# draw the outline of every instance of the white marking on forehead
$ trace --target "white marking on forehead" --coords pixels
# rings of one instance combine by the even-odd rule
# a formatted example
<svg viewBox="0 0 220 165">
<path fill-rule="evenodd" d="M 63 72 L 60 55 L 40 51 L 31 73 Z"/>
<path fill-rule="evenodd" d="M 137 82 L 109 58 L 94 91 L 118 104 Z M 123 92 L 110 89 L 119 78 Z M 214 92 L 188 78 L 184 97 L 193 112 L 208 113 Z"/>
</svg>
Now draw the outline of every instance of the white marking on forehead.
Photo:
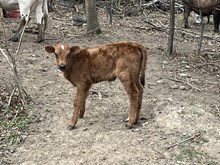
<svg viewBox="0 0 220 165">
<path fill-rule="evenodd" d="M 62 43 L 61 48 L 63 51 L 64 49 L 64 45 Z"/>
</svg>

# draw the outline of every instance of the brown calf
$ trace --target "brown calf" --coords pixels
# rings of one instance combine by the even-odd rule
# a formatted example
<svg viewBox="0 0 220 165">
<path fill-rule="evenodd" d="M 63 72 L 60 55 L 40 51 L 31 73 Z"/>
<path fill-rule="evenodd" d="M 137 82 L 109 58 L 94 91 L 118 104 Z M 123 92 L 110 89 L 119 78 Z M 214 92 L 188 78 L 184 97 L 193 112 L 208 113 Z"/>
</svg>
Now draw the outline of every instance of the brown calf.
<svg viewBox="0 0 220 165">
<path fill-rule="evenodd" d="M 113 81 L 117 78 L 121 81 L 125 89 L 129 96 L 130 102 L 130 106 L 129 119 L 127 125 L 130 129 L 138 121 L 141 107 L 143 94 L 143 87 L 145 83 L 145 71 L 147 59 L 147 49 L 141 45 L 136 43 L 128 42 L 123 42 L 121 43 L 116 43 L 108 44 L 93 48 L 87 48 L 83 49 L 78 46 L 70 46 L 66 44 L 58 44 L 54 46 L 46 46 L 45 49 L 48 53 L 54 53 L 56 57 L 57 64 L 60 70 L 63 71 L 64 77 L 72 83 L 77 89 L 76 96 L 74 100 L 74 108 L 73 115 L 70 121 L 68 128 L 70 130 L 74 128 L 77 122 L 78 116 L 82 118 L 84 116 L 86 99 L 89 93 L 89 90 L 93 83 L 97 83 L 103 81 Z"/>
</svg>

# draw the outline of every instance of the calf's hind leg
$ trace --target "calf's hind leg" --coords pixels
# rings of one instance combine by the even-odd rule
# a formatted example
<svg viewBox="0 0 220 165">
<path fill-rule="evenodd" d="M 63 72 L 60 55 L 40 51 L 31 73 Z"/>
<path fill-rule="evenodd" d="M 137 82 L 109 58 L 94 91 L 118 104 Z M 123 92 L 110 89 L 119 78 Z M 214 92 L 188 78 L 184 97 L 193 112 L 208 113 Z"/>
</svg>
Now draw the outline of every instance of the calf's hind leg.
<svg viewBox="0 0 220 165">
<path fill-rule="evenodd" d="M 143 95 L 143 87 L 139 80 L 139 78 L 136 82 L 136 84 L 138 88 L 139 92 L 138 107 L 137 119 L 135 120 L 138 121 L 139 120 L 142 103 Z"/>
<path fill-rule="evenodd" d="M 140 92 L 137 86 L 135 79 L 132 75 L 125 73 L 125 74 L 119 77 L 129 97 L 130 105 L 129 119 L 127 124 L 128 128 L 132 128 L 134 124 L 136 124 L 138 120 L 139 116 L 139 110 L 140 106 L 139 104 L 140 96 Z"/>
</svg>

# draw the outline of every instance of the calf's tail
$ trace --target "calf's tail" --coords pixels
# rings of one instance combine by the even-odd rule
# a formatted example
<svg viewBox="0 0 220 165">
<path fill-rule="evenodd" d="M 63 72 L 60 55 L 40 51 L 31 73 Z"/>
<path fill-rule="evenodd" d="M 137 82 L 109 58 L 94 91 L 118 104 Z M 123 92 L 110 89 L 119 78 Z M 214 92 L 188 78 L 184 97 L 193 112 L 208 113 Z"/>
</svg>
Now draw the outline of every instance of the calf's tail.
<svg viewBox="0 0 220 165">
<path fill-rule="evenodd" d="M 140 72 L 140 81 L 143 86 L 145 85 L 145 72 L 147 61 L 147 49 L 146 48 L 142 46 L 140 53 L 141 51 L 141 57 Z"/>
</svg>

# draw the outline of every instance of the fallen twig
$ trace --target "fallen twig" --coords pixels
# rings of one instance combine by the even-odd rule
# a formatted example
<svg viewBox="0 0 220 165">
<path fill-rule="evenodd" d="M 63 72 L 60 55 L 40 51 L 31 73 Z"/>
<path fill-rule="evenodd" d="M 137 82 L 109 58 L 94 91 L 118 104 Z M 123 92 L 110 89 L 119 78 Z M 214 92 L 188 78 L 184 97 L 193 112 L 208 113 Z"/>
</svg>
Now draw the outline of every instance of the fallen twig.
<svg viewBox="0 0 220 165">
<path fill-rule="evenodd" d="M 10 106 L 13 94 L 14 94 L 15 88 L 14 88 L 11 93 L 9 98 L 7 106 L 9 107 Z"/>
<path fill-rule="evenodd" d="M 2 49 L 0 49 L 2 53 L 6 58 L 9 64 L 12 68 L 14 75 L 15 82 L 17 86 L 19 94 L 21 100 L 23 105 L 26 105 L 25 95 L 23 93 L 22 84 L 21 86 L 20 78 L 17 71 L 16 59 L 15 58 L 19 53 L 22 39 L 23 37 L 24 31 L 27 25 L 28 21 L 26 21 L 25 25 L 20 36 L 20 37 L 17 49 L 14 57 L 13 55 L 12 55 L 8 49 L 8 45 L 7 42 L 5 29 L 2 19 L 1 20 L 2 27 L 3 29 L 5 42 L 6 46 L 5 50 L 7 51 L 7 56 Z M 9 59 L 10 57 L 10 61 Z M 28 17 L 29 19 L 29 16 Z"/>
<path fill-rule="evenodd" d="M 166 30 L 170 29 L 168 28 L 168 24 L 166 25 L 162 23 L 162 22 L 157 19 L 150 18 L 144 13 L 143 13 L 145 17 L 145 22 L 156 28 L 158 30 L 166 31 L 168 33 L 168 31 Z M 193 37 L 200 38 L 201 34 L 191 31 L 193 30 L 186 29 L 179 27 L 175 27 L 175 31 L 178 31 L 183 34 Z M 208 39 L 206 40 L 211 40 L 220 41 L 220 37 L 219 36 L 207 35 L 203 34 L 203 38 Z"/>
<path fill-rule="evenodd" d="M 96 33 L 100 28 L 101 27 L 98 27 L 94 29 L 86 32 L 86 34 Z"/>
<path fill-rule="evenodd" d="M 157 29 L 163 31 L 165 31 L 169 28 L 167 26 L 169 25 L 164 25 L 161 21 L 157 20 L 153 20 L 158 22 L 156 23 L 154 23 L 152 19 L 147 18 L 146 17 L 145 22 L 151 25 Z"/>
<path fill-rule="evenodd" d="M 192 88 L 198 90 L 196 91 L 200 91 L 202 90 L 198 88 L 189 83 L 188 79 L 187 78 L 187 82 L 184 82 Z"/>
<path fill-rule="evenodd" d="M 3 49 L 0 48 L 0 50 L 3 55 L 6 59 L 10 67 L 13 69 L 13 66 L 8 57 L 3 50 Z"/>
<path fill-rule="evenodd" d="M 55 10 L 55 11 L 63 17 L 65 17 L 64 14 L 62 14 L 58 8 L 58 6 L 56 4 L 54 8 Z"/>
<path fill-rule="evenodd" d="M 64 20 L 65 22 L 70 21 L 68 22 L 72 21 L 72 19 L 68 19 L 64 18 L 53 17 L 53 19 L 63 22 Z M 72 25 L 72 24 L 73 23 L 69 24 Z"/>
<path fill-rule="evenodd" d="M 170 78 L 166 78 L 169 80 L 181 83 L 186 84 L 192 88 L 197 90 L 200 91 L 202 90 L 198 88 L 193 86 L 193 85 L 188 82 L 186 82 L 181 80 Z"/>
<path fill-rule="evenodd" d="M 197 68 L 202 67 L 208 65 L 216 65 L 214 66 L 220 67 L 220 63 L 219 65 L 214 64 L 220 62 L 220 60 L 215 61 L 211 62 L 198 65 L 194 66 L 194 68 Z"/>
<path fill-rule="evenodd" d="M 190 140 L 193 140 L 199 137 L 200 135 L 201 137 L 201 133 L 199 132 L 194 133 L 191 137 L 190 137 L 184 140 L 177 143 L 171 145 L 165 148 L 165 149 L 169 149 L 179 145 L 182 143 L 186 142 Z"/>
<path fill-rule="evenodd" d="M 181 32 L 182 33 L 190 36 L 193 37 L 199 38 L 200 36 L 200 34 L 192 31 L 188 29 L 186 29 L 179 27 L 175 27 L 176 30 Z M 220 41 L 220 37 L 216 36 L 208 35 L 205 35 L 204 33 L 203 38 L 210 40 L 213 40 Z"/>
<path fill-rule="evenodd" d="M 143 5 L 141 6 L 148 7 L 158 2 L 160 0 L 151 0 L 151 1 L 145 4 L 141 4 Z"/>
</svg>

